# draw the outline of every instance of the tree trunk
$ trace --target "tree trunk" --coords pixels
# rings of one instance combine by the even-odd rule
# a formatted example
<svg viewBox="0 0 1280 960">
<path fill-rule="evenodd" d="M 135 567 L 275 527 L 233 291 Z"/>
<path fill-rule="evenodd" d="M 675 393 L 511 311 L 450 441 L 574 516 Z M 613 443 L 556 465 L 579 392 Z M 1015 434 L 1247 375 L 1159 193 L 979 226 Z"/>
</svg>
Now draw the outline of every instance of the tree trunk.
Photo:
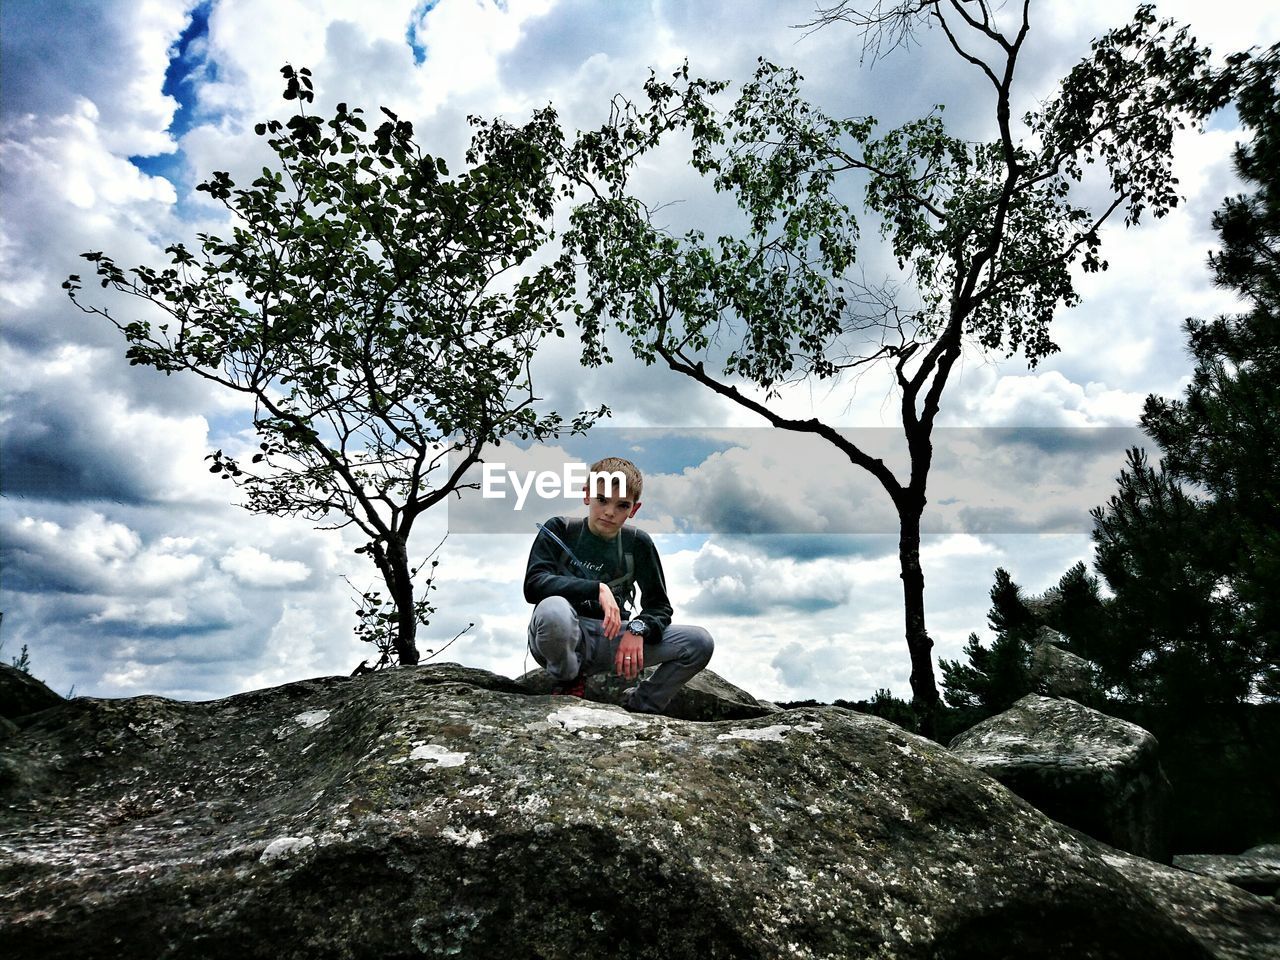
<svg viewBox="0 0 1280 960">
<path fill-rule="evenodd" d="M 401 666 L 418 665 L 419 655 L 415 640 L 417 626 L 412 575 L 404 542 L 400 537 L 391 536 L 387 553 L 387 585 L 397 610 L 397 634 L 395 645 L 398 661 Z"/>
<path fill-rule="evenodd" d="M 900 531 L 899 551 L 901 578 L 903 582 L 906 638 L 912 666 L 910 681 L 913 696 L 912 703 L 920 721 L 922 734 L 933 737 L 936 726 L 936 714 L 939 696 L 935 681 L 931 651 L 934 644 L 926 630 L 924 602 L 924 578 L 920 560 L 920 521 L 923 505 L 899 505 Z"/>
</svg>

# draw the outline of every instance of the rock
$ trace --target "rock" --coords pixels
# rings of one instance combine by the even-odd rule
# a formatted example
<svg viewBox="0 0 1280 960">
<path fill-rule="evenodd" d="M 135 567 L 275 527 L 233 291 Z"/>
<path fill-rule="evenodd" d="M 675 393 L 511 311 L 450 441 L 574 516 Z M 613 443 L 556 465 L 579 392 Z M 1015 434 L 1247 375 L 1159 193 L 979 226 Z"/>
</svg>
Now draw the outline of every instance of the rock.
<svg viewBox="0 0 1280 960">
<path fill-rule="evenodd" d="M 1115 850 L 1103 854 L 1103 859 L 1147 892 L 1159 905 L 1212 950 L 1215 956 L 1235 960 L 1250 960 L 1254 958 L 1280 958 L 1280 935 L 1272 931 L 1275 906 L 1268 901 L 1227 883 L 1206 878 Z"/>
<path fill-rule="evenodd" d="M 1167 819 L 1172 790 L 1158 762 L 1158 745 L 1153 735 L 1134 724 L 1113 718 L 1068 699 L 1056 699 L 1030 694 L 1016 702 L 1009 710 L 981 722 L 952 740 L 950 748 L 956 755 L 989 774 L 1048 815 L 1110 845 L 1153 860 L 1169 862 Z"/>
<path fill-rule="evenodd" d="M 1060 645 L 1065 645 L 1068 641 L 1064 634 L 1054 628 L 1044 625 L 1040 625 L 1037 630 L 1032 643 L 1048 643 Z"/>
<path fill-rule="evenodd" d="M 426 684 L 461 682 L 499 692 L 524 694 L 528 692 L 520 683 L 507 677 L 478 668 L 469 667 L 453 662 L 444 662 L 438 663 L 424 662 L 420 666 L 401 668 L 412 672 L 414 682 Z"/>
<path fill-rule="evenodd" d="M 1266 845 L 1253 848 L 1240 855 L 1218 855 L 1202 854 L 1173 856 L 1173 866 L 1207 876 L 1242 888 L 1263 896 L 1280 897 L 1280 845 Z"/>
<path fill-rule="evenodd" d="M 616 706 L 498 690 L 485 675 L 468 684 L 447 664 L 307 681 L 205 703 L 182 703 L 155 697 L 109 700 L 80 698 L 44 715 L 0 747 L 22 780 L 0 788 L 0 944 L 14 958 L 409 958 L 779 958 L 1084 958 L 1268 956 L 1221 951 L 1217 944 L 1280 942 L 1280 910 L 1256 897 L 1257 908 L 1187 917 L 1165 906 L 1112 862 L 1117 854 L 1054 822 L 946 750 L 878 718 L 833 707 L 803 708 L 748 720 L 699 723 L 627 712 Z M 1214 881 L 1183 873 L 1180 888 L 1187 904 L 1220 896 Z"/>
<path fill-rule="evenodd" d="M 1032 682 L 1037 692 L 1054 697 L 1067 697 L 1078 700 L 1087 699 L 1096 689 L 1097 666 L 1090 661 L 1062 648 L 1061 644 L 1065 642 L 1063 635 L 1048 627 L 1041 627 L 1033 646 L 1029 670 Z"/>
<path fill-rule="evenodd" d="M 14 720 L 66 702 L 63 698 L 39 680 L 9 664 L 0 663 L 0 717 Z"/>
<path fill-rule="evenodd" d="M 748 719 L 780 712 L 781 708 L 774 704 L 761 702 L 746 691 L 730 683 L 705 667 L 683 687 L 668 705 L 665 715 L 673 718 L 706 722 L 724 720 Z M 624 680 L 613 674 L 600 673 L 588 677 L 586 685 L 586 699 L 596 702 L 618 705 L 623 703 L 625 689 L 633 685 L 635 681 Z M 549 693 L 553 685 L 552 678 L 540 667 L 521 676 L 516 682 L 526 691 L 541 694 Z M 648 678 L 656 669 L 656 665 L 642 671 L 641 678 Z"/>
</svg>

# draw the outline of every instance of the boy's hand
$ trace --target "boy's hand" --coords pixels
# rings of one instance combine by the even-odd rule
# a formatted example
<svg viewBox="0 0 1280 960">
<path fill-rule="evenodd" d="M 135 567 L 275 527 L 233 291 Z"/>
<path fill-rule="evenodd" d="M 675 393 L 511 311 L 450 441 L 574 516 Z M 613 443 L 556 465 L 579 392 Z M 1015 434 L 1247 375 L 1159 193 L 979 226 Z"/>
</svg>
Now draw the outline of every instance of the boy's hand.
<svg viewBox="0 0 1280 960">
<path fill-rule="evenodd" d="M 602 582 L 599 586 L 599 602 L 604 612 L 603 625 L 604 636 L 608 639 L 612 639 L 621 629 L 621 622 L 620 611 L 615 598 L 608 585 Z"/>
<path fill-rule="evenodd" d="M 615 667 L 617 674 L 629 680 L 635 679 L 643 669 L 643 652 L 644 642 L 642 638 L 628 630 L 623 635 L 619 645 L 615 660 Z"/>
</svg>

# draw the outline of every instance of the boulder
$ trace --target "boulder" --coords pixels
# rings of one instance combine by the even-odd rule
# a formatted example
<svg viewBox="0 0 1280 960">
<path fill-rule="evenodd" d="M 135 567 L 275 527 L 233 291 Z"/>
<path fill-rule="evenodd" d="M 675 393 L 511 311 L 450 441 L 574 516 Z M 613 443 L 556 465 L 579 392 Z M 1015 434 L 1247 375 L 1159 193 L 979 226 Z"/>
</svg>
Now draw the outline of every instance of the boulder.
<svg viewBox="0 0 1280 960">
<path fill-rule="evenodd" d="M 1064 636 L 1049 627 L 1041 627 L 1033 645 L 1029 669 L 1031 680 L 1037 692 L 1053 697 L 1066 697 L 1078 700 L 1088 699 L 1096 689 L 1097 668 L 1094 663 L 1063 648 Z"/>
<path fill-rule="evenodd" d="M 43 715 L 0 747 L 19 777 L 0 788 L 0 944 L 14 958 L 469 958 L 909 958 L 1192 958 L 1269 955 L 1223 952 L 1218 943 L 1280 943 L 1280 909 L 1257 897 L 1254 910 L 1182 917 L 1112 863 L 1112 851 L 1054 822 L 943 748 L 878 718 L 833 707 L 803 708 L 745 720 L 700 723 L 626 712 L 618 706 L 496 689 L 502 678 L 435 665 L 305 681 L 200 704 L 144 697 L 119 700 L 79 698 Z M 1184 897 L 1209 902 L 1220 884 L 1183 872 Z"/>
<path fill-rule="evenodd" d="M 66 702 L 60 695 L 56 693 L 41 681 L 18 669 L 9 664 L 0 663 L 0 717 L 7 719 L 14 720 Z"/>
<path fill-rule="evenodd" d="M 1068 699 L 1054 699 L 1030 693 L 1007 710 L 976 725 L 950 741 L 951 752 L 995 778 L 1048 815 L 1103 842 L 1138 855 L 1167 863 L 1169 858 L 1168 815 L 1172 789 L 1159 764 L 1157 742 L 1149 732 L 1132 723 L 1109 716 Z"/>
<path fill-rule="evenodd" d="M 704 668 L 679 690 L 664 713 L 672 718 L 706 722 L 755 718 L 779 712 L 781 708 L 775 704 L 760 701 L 746 691 L 730 683 L 712 671 Z M 608 672 L 587 677 L 585 698 L 594 702 L 618 705 L 623 703 L 625 690 L 636 683 Z M 516 682 L 529 693 L 549 694 L 554 682 L 544 669 L 537 668 L 520 677 Z M 642 671 L 641 678 L 648 678 L 656 669 L 656 665 Z"/>
<path fill-rule="evenodd" d="M 1275 907 L 1270 901 L 1222 881 L 1210 879 L 1112 849 L 1103 854 L 1104 861 L 1142 888 L 1159 906 L 1210 948 L 1216 957 L 1249 960 L 1253 958 L 1280 958 L 1280 936 L 1270 932 L 1270 918 Z"/>
<path fill-rule="evenodd" d="M 1239 855 L 1219 855 L 1203 854 L 1181 855 L 1173 857 L 1173 866 L 1232 884 L 1260 895 L 1274 897 L 1280 896 L 1280 845 L 1273 844 L 1255 847 Z"/>
</svg>

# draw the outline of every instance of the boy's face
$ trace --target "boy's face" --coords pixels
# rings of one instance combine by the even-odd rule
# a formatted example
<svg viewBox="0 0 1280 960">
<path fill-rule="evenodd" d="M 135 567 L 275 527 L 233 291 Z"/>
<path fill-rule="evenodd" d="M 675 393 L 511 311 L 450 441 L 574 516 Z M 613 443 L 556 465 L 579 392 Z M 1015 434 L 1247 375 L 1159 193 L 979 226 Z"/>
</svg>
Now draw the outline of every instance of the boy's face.
<svg viewBox="0 0 1280 960">
<path fill-rule="evenodd" d="M 602 539 L 610 540 L 616 536 L 627 520 L 634 516 L 642 504 L 624 496 L 606 495 L 602 489 L 593 494 L 588 488 L 584 488 L 584 503 L 588 505 L 588 527 L 591 532 Z M 616 494 L 618 488 L 614 487 L 609 493 Z"/>
</svg>

